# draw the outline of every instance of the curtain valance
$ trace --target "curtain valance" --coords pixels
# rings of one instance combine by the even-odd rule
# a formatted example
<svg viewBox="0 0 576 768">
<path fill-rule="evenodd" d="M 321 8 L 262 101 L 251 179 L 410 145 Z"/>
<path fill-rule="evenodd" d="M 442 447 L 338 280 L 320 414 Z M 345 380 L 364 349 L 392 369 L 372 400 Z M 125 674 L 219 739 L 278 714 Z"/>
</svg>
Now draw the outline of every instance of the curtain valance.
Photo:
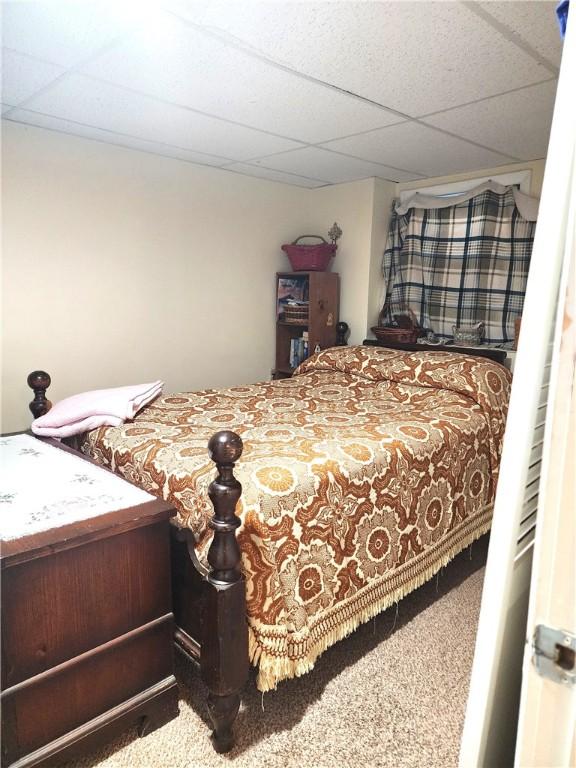
<svg viewBox="0 0 576 768">
<path fill-rule="evenodd" d="M 528 221 L 536 222 L 538 213 L 539 199 L 522 193 L 517 187 L 507 187 L 492 181 L 487 181 L 467 191 L 457 195 L 451 195 L 446 197 L 420 194 L 416 192 L 404 201 L 398 201 L 395 206 L 396 213 L 402 215 L 414 208 L 422 208 L 435 209 L 452 207 L 465 202 L 488 190 L 500 195 L 506 194 L 507 190 L 512 189 L 515 204 L 522 217 Z"/>
</svg>

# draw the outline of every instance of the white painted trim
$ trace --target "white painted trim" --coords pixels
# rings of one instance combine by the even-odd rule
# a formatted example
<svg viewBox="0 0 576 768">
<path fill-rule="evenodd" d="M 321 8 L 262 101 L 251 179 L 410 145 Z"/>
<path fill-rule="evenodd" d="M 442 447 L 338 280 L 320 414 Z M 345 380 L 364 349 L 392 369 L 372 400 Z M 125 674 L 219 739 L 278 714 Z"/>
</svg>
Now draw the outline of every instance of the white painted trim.
<svg viewBox="0 0 576 768">
<path fill-rule="evenodd" d="M 508 173 L 480 177 L 435 185 L 428 187 L 419 187 L 415 189 L 404 190 L 400 192 L 400 200 L 402 203 L 415 194 L 440 196 L 460 194 L 466 192 L 483 183 L 489 181 L 493 181 L 504 186 L 519 185 L 520 191 L 526 194 L 530 194 L 532 170 L 527 169 Z"/>
</svg>

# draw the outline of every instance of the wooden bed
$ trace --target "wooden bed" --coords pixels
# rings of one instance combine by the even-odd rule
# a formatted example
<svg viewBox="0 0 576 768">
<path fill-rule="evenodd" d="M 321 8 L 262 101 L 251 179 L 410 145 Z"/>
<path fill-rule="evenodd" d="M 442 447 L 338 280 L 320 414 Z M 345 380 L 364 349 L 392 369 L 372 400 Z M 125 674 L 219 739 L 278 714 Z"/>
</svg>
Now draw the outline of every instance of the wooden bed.
<svg viewBox="0 0 576 768">
<path fill-rule="evenodd" d="M 201 664 L 216 751 L 228 751 L 233 745 L 232 728 L 251 661 L 259 667 L 258 686 L 265 691 L 280 680 L 307 672 L 326 648 L 427 580 L 460 551 L 490 528 L 511 375 L 503 366 L 480 358 L 430 350 L 410 352 L 364 346 L 326 350 L 304 362 L 293 378 L 246 387 L 162 396 L 122 427 L 100 428 L 85 436 L 80 447 L 85 454 L 173 504 L 179 512 L 172 538 L 173 592 L 177 647 Z M 48 411 L 45 391 L 51 380 L 47 374 L 35 371 L 28 380 L 36 395 L 30 409 L 36 417 Z M 206 455 L 205 443 L 218 471 L 215 479 Z M 212 433 L 219 424 L 235 429 Z"/>
</svg>

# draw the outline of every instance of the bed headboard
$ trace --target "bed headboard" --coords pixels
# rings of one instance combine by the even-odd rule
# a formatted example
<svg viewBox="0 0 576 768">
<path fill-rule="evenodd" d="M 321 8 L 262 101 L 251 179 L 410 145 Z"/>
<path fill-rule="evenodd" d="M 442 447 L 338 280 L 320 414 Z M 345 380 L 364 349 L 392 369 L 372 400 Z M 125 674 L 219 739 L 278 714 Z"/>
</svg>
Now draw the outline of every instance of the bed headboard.
<svg viewBox="0 0 576 768">
<path fill-rule="evenodd" d="M 453 345 L 428 345 L 416 343 L 405 343 L 383 342 L 373 339 L 364 339 L 363 344 L 369 346 L 375 346 L 398 350 L 411 351 L 448 351 L 453 353 L 485 357 L 503 365 L 507 355 L 506 350 L 492 347 L 480 346 L 472 348 L 468 347 L 460 347 Z"/>
</svg>

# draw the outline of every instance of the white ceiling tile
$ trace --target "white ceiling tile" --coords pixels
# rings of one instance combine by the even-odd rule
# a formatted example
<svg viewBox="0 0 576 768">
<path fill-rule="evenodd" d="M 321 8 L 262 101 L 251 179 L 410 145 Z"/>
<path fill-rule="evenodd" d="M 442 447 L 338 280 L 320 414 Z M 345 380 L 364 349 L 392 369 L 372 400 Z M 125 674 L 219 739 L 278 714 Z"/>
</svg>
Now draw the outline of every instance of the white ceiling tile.
<svg viewBox="0 0 576 768">
<path fill-rule="evenodd" d="M 326 182 L 297 175 L 274 170 L 245 163 L 235 163 L 226 166 L 225 169 L 246 175 L 284 183 L 307 188 L 316 188 L 326 186 Z"/>
<path fill-rule="evenodd" d="M 332 183 L 338 183 L 373 177 L 377 177 L 394 181 L 408 181 L 421 177 L 416 174 L 407 173 L 382 165 L 338 154 L 314 147 L 309 147 L 256 160 L 252 163 L 272 169 L 323 180 Z"/>
<path fill-rule="evenodd" d="M 207 9 L 202 23 L 283 64 L 320 79 L 360 94 L 390 108 L 415 116 L 457 105 L 543 80 L 547 74 L 533 57 L 508 41 L 492 27 L 462 4 L 454 2 L 322 2 L 285 3 L 255 2 L 230 3 L 225 0 L 215 0 Z"/>
<path fill-rule="evenodd" d="M 560 65 L 562 49 L 562 44 L 555 10 L 558 4 L 557 0 L 550 2 L 543 0 L 516 0 L 512 2 L 508 0 L 493 0 L 489 2 L 480 2 L 479 5 L 499 22 L 507 26 L 513 35 L 518 35 L 542 56 L 556 66 Z"/>
<path fill-rule="evenodd" d="M 513 159 L 476 146 L 465 141 L 416 123 L 410 122 L 331 142 L 325 145 L 327 148 L 359 157 L 369 161 L 396 165 L 424 176 L 436 176 L 501 165 Z"/>
<path fill-rule="evenodd" d="M 90 79 L 80 75 L 69 75 L 48 91 L 31 100 L 26 106 L 31 110 L 87 125 L 189 150 L 226 157 L 232 160 L 244 160 L 297 147 L 298 143 L 226 122 L 130 92 L 122 88 Z"/>
<path fill-rule="evenodd" d="M 256 128 L 310 143 L 316 143 L 399 122 L 403 119 L 381 108 L 286 72 L 175 21 L 172 32 L 165 37 L 165 44 L 151 45 L 138 37 L 104 53 L 80 70 L 85 73 L 181 105 Z"/>
<path fill-rule="evenodd" d="M 202 21 L 209 6 L 212 0 L 164 0 L 163 7 L 167 10 L 178 15 L 182 18 L 197 23 Z"/>
<path fill-rule="evenodd" d="M 140 139 L 125 135 L 87 126 L 20 108 L 16 108 L 6 119 L 73 135 L 123 147 L 203 165 L 220 166 L 229 163 L 227 159 L 211 155 L 194 152 L 176 147 Z"/>
<path fill-rule="evenodd" d="M 526 160 L 546 157 L 549 136 L 557 82 L 552 81 L 435 115 L 424 119 L 426 123 L 451 131 L 468 139 L 485 144 L 500 152 Z"/>
<path fill-rule="evenodd" d="M 24 101 L 66 71 L 64 68 L 3 48 L 2 53 L 2 102 L 6 104 L 17 105 Z"/>
<path fill-rule="evenodd" d="M 33 1 L 10 0 L 2 2 L 2 37 L 4 46 L 68 68 L 91 56 L 95 51 L 110 43 L 117 35 L 129 32 L 131 19 L 126 10 L 129 4 L 107 0 L 83 0 L 79 2 L 59 2 L 55 0 Z"/>
<path fill-rule="evenodd" d="M 560 55 L 560 43 L 553 11 L 555 2 L 411 2 L 355 2 L 188 0 L 43 0 L 9 0 L 2 3 L 4 45 L 10 49 L 5 56 L 3 111 L 8 118 L 202 164 L 225 165 L 236 172 L 304 185 L 322 185 L 374 176 L 399 181 L 479 169 L 544 155 L 552 110 L 552 83 L 543 84 Z M 402 119 L 404 115 L 421 116 L 431 127 Z M 72 66 L 85 72 L 63 73 Z M 376 104 L 354 97 L 354 92 Z"/>
</svg>

